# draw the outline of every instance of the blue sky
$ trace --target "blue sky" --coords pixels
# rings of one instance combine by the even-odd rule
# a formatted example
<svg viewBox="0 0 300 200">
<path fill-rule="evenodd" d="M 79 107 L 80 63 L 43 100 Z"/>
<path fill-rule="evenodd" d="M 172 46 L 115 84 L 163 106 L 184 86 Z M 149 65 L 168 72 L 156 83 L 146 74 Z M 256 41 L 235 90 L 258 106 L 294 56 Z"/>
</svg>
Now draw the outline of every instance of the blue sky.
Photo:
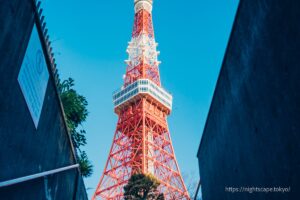
<svg viewBox="0 0 300 200">
<path fill-rule="evenodd" d="M 122 76 L 125 72 L 126 65 L 123 60 L 127 59 L 126 48 L 131 36 L 134 15 L 133 6 L 133 0 L 117 0 L 113 1 L 95 0 L 43 0 L 42 5 L 57 61 L 59 72 L 62 79 L 72 77 L 75 81 L 75 86 L 79 93 L 85 96 L 89 103 L 88 109 L 90 113 L 87 121 L 83 125 L 87 132 L 87 145 L 85 149 L 94 166 L 94 172 L 91 178 L 84 179 L 90 197 L 93 193 L 102 173 L 108 155 L 116 125 L 117 117 L 113 111 L 112 92 L 121 87 L 122 83 Z M 238 0 L 192 0 L 186 1 L 172 0 L 154 0 L 153 19 L 156 40 L 159 44 L 158 49 L 161 53 L 158 59 L 162 61 L 160 68 L 162 86 L 173 94 L 173 111 L 168 119 L 170 131 L 177 159 L 182 173 L 189 174 L 194 174 L 195 179 L 198 179 L 198 168 L 196 156 L 205 122 L 216 83 L 238 3 Z"/>
</svg>

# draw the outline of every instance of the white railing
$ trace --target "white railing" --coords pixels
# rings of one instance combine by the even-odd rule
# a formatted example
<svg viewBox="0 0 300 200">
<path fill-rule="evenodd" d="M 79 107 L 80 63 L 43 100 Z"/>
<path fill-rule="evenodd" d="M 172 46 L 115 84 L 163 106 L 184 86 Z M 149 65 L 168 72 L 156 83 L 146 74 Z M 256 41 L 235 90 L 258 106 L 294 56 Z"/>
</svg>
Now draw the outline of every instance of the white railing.
<svg viewBox="0 0 300 200">
<path fill-rule="evenodd" d="M 80 167 L 79 166 L 79 164 L 74 164 L 76 165 L 71 165 L 69 166 L 56 169 L 39 173 L 18 178 L 5 181 L 1 182 L 0 183 L 0 188 L 24 182 L 28 181 L 42 177 L 43 177 L 54 174 L 64 171 L 76 168 Z"/>
</svg>

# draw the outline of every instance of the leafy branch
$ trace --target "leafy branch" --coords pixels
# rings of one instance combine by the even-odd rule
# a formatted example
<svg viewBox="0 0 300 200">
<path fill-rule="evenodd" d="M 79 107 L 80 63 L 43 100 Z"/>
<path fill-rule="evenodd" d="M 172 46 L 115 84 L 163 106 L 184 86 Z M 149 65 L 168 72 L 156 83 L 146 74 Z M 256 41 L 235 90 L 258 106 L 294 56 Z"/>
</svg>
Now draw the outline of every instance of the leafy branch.
<svg viewBox="0 0 300 200">
<path fill-rule="evenodd" d="M 164 196 L 161 192 L 160 194 L 157 188 L 158 188 L 160 184 L 159 180 L 157 180 L 154 176 L 150 174 L 145 174 L 140 173 L 136 174 L 133 174 L 130 178 L 127 185 L 124 186 L 124 196 L 125 200 L 164 200 Z"/>
<path fill-rule="evenodd" d="M 82 123 L 85 122 L 88 115 L 87 107 L 88 103 L 85 97 L 79 94 L 73 89 L 74 85 L 74 79 L 70 78 L 59 83 L 58 87 L 66 118 L 67 125 L 72 139 L 73 144 L 76 150 L 76 155 L 80 165 L 81 172 L 84 177 L 88 177 L 92 174 L 93 170 L 93 166 L 89 160 L 86 152 L 79 149 L 87 144 L 86 137 L 86 131 L 82 128 Z"/>
</svg>

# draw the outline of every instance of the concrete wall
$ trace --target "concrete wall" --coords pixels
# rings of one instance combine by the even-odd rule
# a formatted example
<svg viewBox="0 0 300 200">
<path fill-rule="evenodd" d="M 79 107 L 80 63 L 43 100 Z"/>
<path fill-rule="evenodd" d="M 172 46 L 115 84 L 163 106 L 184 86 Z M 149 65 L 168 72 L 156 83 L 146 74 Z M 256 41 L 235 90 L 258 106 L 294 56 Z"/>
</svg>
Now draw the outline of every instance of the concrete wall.
<svg viewBox="0 0 300 200">
<path fill-rule="evenodd" d="M 299 199 L 300 161 L 300 26 L 300 0 L 241 0 L 215 91 L 198 153 L 203 196 L 203 200 L 239 200 L 254 199 L 258 200 Z M 246 192 L 236 193 L 225 191 L 225 187 L 283 187 L 287 187 L 291 190 L 286 193 L 274 192 L 270 193 L 256 192 L 250 193 Z"/>
<path fill-rule="evenodd" d="M 50 75 L 38 128 L 36 129 L 32 119 L 17 79 L 33 26 L 34 22 L 38 23 L 35 13 L 34 4 L 32 0 L 0 0 L 0 182 L 45 171 L 76 164 L 73 151 L 68 132 L 67 132 L 59 99 L 48 56 L 47 59 L 48 68 Z M 0 188 L 0 199 L 87 199 L 84 185 L 79 171 L 76 167 L 75 169 L 16 185 Z"/>
</svg>

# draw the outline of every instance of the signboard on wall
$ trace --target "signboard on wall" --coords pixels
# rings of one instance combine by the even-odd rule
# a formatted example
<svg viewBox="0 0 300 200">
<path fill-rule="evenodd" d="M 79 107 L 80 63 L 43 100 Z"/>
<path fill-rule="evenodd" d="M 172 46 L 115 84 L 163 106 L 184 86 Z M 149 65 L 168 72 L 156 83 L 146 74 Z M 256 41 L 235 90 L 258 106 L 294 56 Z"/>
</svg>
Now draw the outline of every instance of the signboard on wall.
<svg viewBox="0 0 300 200">
<path fill-rule="evenodd" d="M 49 74 L 46 63 L 45 58 L 36 26 L 34 25 L 30 38 L 26 51 L 22 64 L 18 77 L 18 81 L 27 105 L 35 126 L 37 129 L 39 121 L 43 105 L 45 94 L 47 87 L 49 76 Z"/>
</svg>

